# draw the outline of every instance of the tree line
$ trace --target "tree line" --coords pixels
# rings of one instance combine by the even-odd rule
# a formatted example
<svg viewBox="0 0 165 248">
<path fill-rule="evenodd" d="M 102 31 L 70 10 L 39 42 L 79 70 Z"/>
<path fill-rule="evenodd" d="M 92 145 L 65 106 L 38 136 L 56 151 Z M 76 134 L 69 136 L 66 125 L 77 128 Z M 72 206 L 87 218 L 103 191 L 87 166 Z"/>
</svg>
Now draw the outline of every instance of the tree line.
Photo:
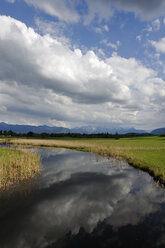
<svg viewBox="0 0 165 248">
<path fill-rule="evenodd" d="M 0 136 L 3 137 L 17 137 L 34 138 L 48 139 L 53 138 L 74 138 L 110 138 L 117 139 L 127 137 L 133 137 L 148 136 L 152 134 L 146 133 L 140 133 L 142 134 L 134 133 L 120 134 L 116 132 L 115 134 L 105 133 L 88 134 L 74 133 L 44 133 L 46 132 L 40 133 L 29 132 L 27 133 L 18 133 L 11 131 L 13 130 L 5 131 L 0 130 Z"/>
</svg>

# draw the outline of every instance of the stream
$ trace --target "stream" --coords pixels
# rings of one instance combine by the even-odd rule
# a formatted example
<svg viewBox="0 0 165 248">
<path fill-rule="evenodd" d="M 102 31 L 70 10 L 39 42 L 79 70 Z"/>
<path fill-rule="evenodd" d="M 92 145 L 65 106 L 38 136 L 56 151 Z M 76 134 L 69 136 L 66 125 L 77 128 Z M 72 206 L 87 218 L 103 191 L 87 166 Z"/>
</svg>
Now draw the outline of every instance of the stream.
<svg viewBox="0 0 165 248">
<path fill-rule="evenodd" d="M 165 247 L 165 190 L 157 185 L 149 174 L 133 168 L 123 161 L 118 161 L 114 159 L 109 159 L 88 153 L 64 149 L 53 149 L 35 148 L 34 150 L 40 154 L 42 162 L 42 172 L 35 186 L 25 194 L 18 194 L 0 203 L 0 248 L 59 248 L 66 247 L 70 248 L 93 247 L 116 247 L 138 248 L 145 247 Z"/>
</svg>

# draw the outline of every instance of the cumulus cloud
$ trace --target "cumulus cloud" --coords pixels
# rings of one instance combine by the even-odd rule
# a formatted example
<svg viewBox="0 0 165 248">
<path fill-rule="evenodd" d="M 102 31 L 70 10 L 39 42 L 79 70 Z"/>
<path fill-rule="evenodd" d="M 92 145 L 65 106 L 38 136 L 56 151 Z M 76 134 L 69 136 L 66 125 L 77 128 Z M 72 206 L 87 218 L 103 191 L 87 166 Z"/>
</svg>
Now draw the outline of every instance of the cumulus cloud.
<svg viewBox="0 0 165 248">
<path fill-rule="evenodd" d="M 8 116 L 8 120 L 16 118 L 14 113 L 17 113 L 17 118 L 22 122 L 28 118 L 31 123 L 37 122 L 56 123 L 56 121 L 60 123 L 97 124 L 119 123 L 127 125 L 144 124 L 143 113 L 147 112 L 146 117 L 148 122 L 153 114 L 163 111 L 159 104 L 164 102 L 165 92 L 164 81 L 157 76 L 155 71 L 145 67 L 138 61 L 134 58 L 123 58 L 114 53 L 110 58 L 102 60 L 91 50 L 83 54 L 80 49 L 72 49 L 67 45 L 55 38 L 45 35 L 42 36 L 36 33 L 32 28 L 28 28 L 25 24 L 10 17 L 0 16 L 0 23 L 1 27 L 0 32 L 0 81 L 1 107 L 1 121 Z"/>
<path fill-rule="evenodd" d="M 1 42 L 0 46 L 3 57 L 1 60 L 1 80 L 11 80 L 21 84 L 37 87 L 50 89 L 57 93 L 71 97 L 73 101 L 84 103 L 103 103 L 108 101 L 121 102 L 125 102 L 130 94 L 129 89 L 119 80 L 115 80 L 113 73 L 113 69 L 109 62 L 108 63 L 99 59 L 93 51 L 88 51 L 84 56 L 79 49 L 73 51 L 56 40 L 47 35 L 43 37 L 34 32 L 31 28 L 27 28 L 24 24 L 11 18 L 3 16 L 1 19 L 2 26 L 0 38 Z"/>
</svg>

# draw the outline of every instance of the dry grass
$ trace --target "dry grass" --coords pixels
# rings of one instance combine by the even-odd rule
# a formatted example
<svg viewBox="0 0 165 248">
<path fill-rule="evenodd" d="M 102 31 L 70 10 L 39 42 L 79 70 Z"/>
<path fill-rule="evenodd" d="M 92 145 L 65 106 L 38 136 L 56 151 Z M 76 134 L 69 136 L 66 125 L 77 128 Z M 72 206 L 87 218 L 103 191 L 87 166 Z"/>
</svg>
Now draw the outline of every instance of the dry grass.
<svg viewBox="0 0 165 248">
<path fill-rule="evenodd" d="M 22 182 L 28 181 L 30 179 L 36 176 L 40 171 L 40 157 L 33 152 L 25 150 L 16 150 L 6 149 L 0 148 L 0 191 L 8 190 L 15 187 Z"/>
<path fill-rule="evenodd" d="M 73 149 L 78 147 L 81 148 L 81 147 L 84 148 L 84 146 L 87 147 L 92 147 L 95 145 L 82 142 L 77 142 L 58 140 L 50 140 L 32 139 L 10 139 L 4 140 L 6 139 L 1 139 L 0 141 L 1 143 L 5 143 L 14 145 L 29 146 L 35 146 L 40 147 L 38 146 L 49 147 L 62 147 L 73 148 Z"/>
</svg>

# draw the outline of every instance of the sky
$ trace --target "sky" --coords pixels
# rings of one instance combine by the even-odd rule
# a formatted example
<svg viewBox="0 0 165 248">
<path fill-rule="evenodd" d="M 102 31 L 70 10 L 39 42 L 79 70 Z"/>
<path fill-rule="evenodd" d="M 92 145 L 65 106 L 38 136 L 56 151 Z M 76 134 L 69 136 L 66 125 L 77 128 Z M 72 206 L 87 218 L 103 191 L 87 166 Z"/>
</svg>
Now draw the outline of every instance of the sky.
<svg viewBox="0 0 165 248">
<path fill-rule="evenodd" d="M 81 126 L 120 127 L 126 128 L 131 127 L 148 130 L 165 126 L 165 0 L 160 0 L 0 0 L 0 122 L 5 122 L 11 124 L 19 124 L 61 126 L 70 128 Z"/>
</svg>

